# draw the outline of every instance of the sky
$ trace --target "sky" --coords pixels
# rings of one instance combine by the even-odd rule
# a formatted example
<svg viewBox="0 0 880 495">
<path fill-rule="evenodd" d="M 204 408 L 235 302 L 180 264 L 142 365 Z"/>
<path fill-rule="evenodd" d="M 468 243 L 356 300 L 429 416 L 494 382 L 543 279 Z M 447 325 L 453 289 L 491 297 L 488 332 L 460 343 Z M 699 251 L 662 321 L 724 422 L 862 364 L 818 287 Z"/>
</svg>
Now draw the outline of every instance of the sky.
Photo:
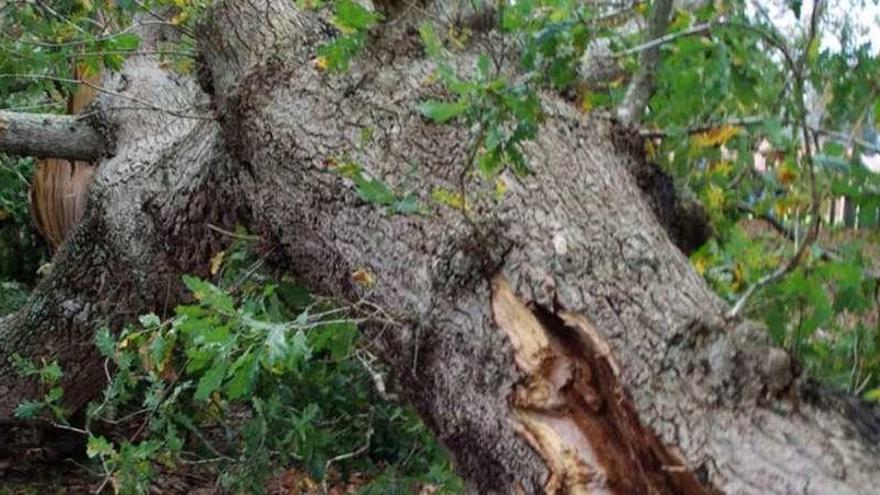
<svg viewBox="0 0 880 495">
<path fill-rule="evenodd" d="M 828 13 L 830 22 L 838 24 L 848 17 L 852 19 L 857 32 L 855 37 L 858 42 L 871 42 L 874 53 L 880 52 L 880 7 L 877 0 L 824 0 L 828 5 Z M 786 1 L 778 0 L 767 1 L 753 0 L 752 5 L 757 4 L 768 10 L 771 18 L 782 30 L 793 34 L 808 25 L 809 17 L 814 5 L 814 0 L 803 0 L 802 16 L 799 21 L 788 6 Z M 840 49 L 840 30 L 827 25 L 822 40 L 822 47 L 833 51 Z"/>
</svg>

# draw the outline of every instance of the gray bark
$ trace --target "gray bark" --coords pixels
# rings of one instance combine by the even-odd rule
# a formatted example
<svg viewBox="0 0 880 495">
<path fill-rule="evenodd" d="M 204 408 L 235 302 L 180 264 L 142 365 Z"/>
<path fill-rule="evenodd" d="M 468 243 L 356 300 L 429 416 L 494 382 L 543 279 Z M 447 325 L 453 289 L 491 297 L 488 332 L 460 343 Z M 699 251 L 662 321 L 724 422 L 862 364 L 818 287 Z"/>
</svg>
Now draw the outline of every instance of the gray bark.
<svg viewBox="0 0 880 495">
<path fill-rule="evenodd" d="M 431 201 L 434 188 L 458 189 L 460 172 L 469 155 L 467 130 L 425 121 L 414 109 L 423 98 L 444 96 L 440 88 L 424 84 L 435 65 L 422 54 L 416 8 L 377 30 L 369 48 L 344 75 L 329 75 L 314 67 L 315 47 L 329 37 L 316 13 L 297 11 L 292 1 L 249 2 L 230 0 L 216 7 L 201 30 L 202 86 L 210 89 L 216 120 L 193 120 L 158 112 L 109 110 L 102 116 L 117 129 L 116 156 L 101 163 L 86 217 L 59 255 L 54 271 L 24 310 L 0 322 L 0 358 L 12 352 L 59 359 L 79 372 L 66 380 L 77 392 L 68 398 L 71 408 L 82 404 L 102 386 L 100 366 L 89 346 L 96 323 L 116 323 L 144 310 L 174 306 L 178 274 L 202 269 L 222 240 L 208 236 L 205 224 L 243 222 L 283 252 L 281 264 L 315 291 L 350 299 L 368 298 L 393 317 L 394 323 L 367 323 L 363 328 L 397 372 L 399 385 L 455 457 L 459 469 L 480 492 L 745 493 L 870 493 L 880 466 L 880 421 L 861 405 L 804 385 L 787 353 L 770 345 L 765 331 L 749 321 L 723 319 L 726 307 L 709 289 L 674 244 L 634 171 L 644 170 L 642 147 L 634 134 L 608 121 L 586 118 L 554 95 L 543 95 L 546 118 L 538 138 L 526 148 L 535 175 L 520 179 L 504 175 L 509 191 L 498 200 L 475 180 L 467 188 L 469 215 Z M 162 72 L 148 56 L 128 63 L 124 90 L 164 108 L 199 107 L 209 95 Z M 352 161 L 399 192 L 413 191 L 429 212 L 422 215 L 395 215 L 362 200 L 333 166 L 343 160 Z M 8 374 L 0 376 L 0 414 L 35 392 Z M 370 288 L 351 281 L 356 270 L 370 270 L 377 281 Z M 474 52 L 461 53 L 460 68 L 473 67 Z M 114 107 L 106 95 L 97 105 Z"/>
<path fill-rule="evenodd" d="M 81 117 L 60 115 L 39 115 L 4 111 L 0 110 L 0 149 L 15 154 L 89 161 L 97 160 L 104 151 L 104 140 L 98 132 Z"/>
<path fill-rule="evenodd" d="M 622 121 L 629 124 L 638 124 L 641 120 L 645 109 L 653 93 L 654 79 L 660 60 L 660 53 L 661 47 L 657 45 L 643 50 L 639 54 L 639 66 L 617 111 L 618 118 Z M 652 10 L 648 25 L 647 36 L 648 41 L 662 37 L 666 33 L 672 11 L 673 0 L 655 0 L 652 4 Z"/>
</svg>

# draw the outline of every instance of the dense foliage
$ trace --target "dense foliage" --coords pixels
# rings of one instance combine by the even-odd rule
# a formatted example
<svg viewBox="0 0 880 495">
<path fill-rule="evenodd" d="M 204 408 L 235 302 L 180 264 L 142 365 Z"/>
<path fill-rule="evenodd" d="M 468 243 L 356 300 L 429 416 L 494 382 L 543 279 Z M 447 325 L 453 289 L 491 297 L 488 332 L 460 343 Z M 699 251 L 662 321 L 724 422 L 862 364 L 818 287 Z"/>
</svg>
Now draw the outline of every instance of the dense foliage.
<svg viewBox="0 0 880 495">
<path fill-rule="evenodd" d="M 262 492 L 268 481 L 286 469 L 299 473 L 299 489 L 350 483 L 362 493 L 416 492 L 427 486 L 436 493 L 456 492 L 461 488 L 444 453 L 412 410 L 390 401 L 381 364 L 358 341 L 357 320 L 380 318 L 366 300 L 346 306 L 313 297 L 293 281 L 268 277 L 260 269 L 264 261 L 236 247 L 212 260 L 217 284 L 191 276 L 184 279 L 195 301 L 177 307 L 169 318 L 146 314 L 114 336 L 105 328 L 97 333 L 96 344 L 114 373 L 99 402 L 89 404 L 84 435 L 88 436 L 87 454 L 99 465 L 97 469 L 119 493 L 147 493 L 159 469 L 183 469 L 208 462 L 216 471 L 217 484 L 235 493 Z M 64 371 L 54 362 L 38 364 L 19 359 L 23 375 L 37 375 L 47 390 L 42 400 L 21 403 L 16 414 L 26 419 L 41 416 L 66 424 L 68 412 L 60 406 L 64 391 L 57 385 Z"/>
<path fill-rule="evenodd" d="M 857 20 L 823 2 L 783 1 L 772 3 L 717 0 L 675 9 L 660 50 L 661 60 L 650 103 L 640 123 L 647 155 L 674 177 L 679 193 L 699 199 L 710 216 L 714 235 L 692 258 L 693 265 L 737 313 L 764 321 L 776 342 L 800 358 L 811 376 L 872 400 L 880 400 L 880 329 L 876 241 L 880 207 L 880 175 L 866 165 L 879 151 L 874 127 L 880 119 L 880 64 L 876 47 L 862 41 Z M 292 462 L 318 480 L 330 475 L 329 460 L 351 451 L 357 454 L 332 463 L 333 476 L 362 471 L 396 482 L 421 475 L 422 482 L 454 487 L 441 454 L 406 409 L 377 399 L 372 361 L 356 344 L 357 308 L 345 308 L 310 298 L 288 280 L 229 280 L 228 260 L 220 260 L 220 283 L 187 278 L 196 300 L 166 319 L 148 314 L 115 337 L 102 331 L 99 346 L 118 369 L 102 403 L 90 409 L 94 426 L 133 414 L 147 432 L 135 441 L 106 438 L 91 430 L 90 452 L 109 471 L 137 486 L 147 473 L 146 459 L 166 461 L 196 455 L 219 458 L 225 483 L 247 485 Z M 437 68 L 433 80 L 449 97 L 413 103 L 430 120 L 469 128 L 473 161 L 464 165 L 460 191 L 434 191 L 434 201 L 466 212 L 468 194 L 504 195 L 496 177 L 509 171 L 522 176 L 531 173 L 522 146 L 541 131 L 541 91 L 559 92 L 586 113 L 607 116 L 622 100 L 641 53 L 650 47 L 641 28 L 651 16 L 647 2 L 608 5 L 572 0 L 523 0 L 497 3 L 497 34 L 467 72 L 457 73 L 447 61 L 459 54 L 473 33 L 467 28 L 433 21 L 420 26 L 421 41 Z M 193 25 L 210 2 L 174 0 L 100 2 L 71 0 L 51 3 L 9 2 L 0 14 L 0 106 L 7 109 L 63 112 L 75 68 L 115 70 L 139 44 L 128 28 L 132 14 L 149 12 L 179 29 L 180 39 L 159 51 L 177 71 L 192 71 L 194 50 Z M 16 308 L 35 278 L 34 239 L 27 220 L 27 182 L 31 161 L 0 155 L 0 312 Z M 325 14 L 337 35 L 314 55 L 317 71 L 346 71 L 369 46 L 370 34 L 383 18 L 356 0 L 302 1 L 299 6 Z M 341 158 L 338 170 L 354 182 L 361 196 L 395 214 L 424 214 L 427 210 Z M 62 391 L 54 391 L 43 402 L 25 405 L 24 414 L 46 413 Z M 589 76 L 597 66 L 612 66 L 611 79 L 596 81 Z M 58 371 L 30 366 L 50 383 Z M 504 60 L 517 60 L 517 73 L 503 70 Z M 218 435 L 223 447 L 213 446 L 208 435 Z M 264 435 L 268 431 L 291 432 L 285 436 Z M 183 441 L 194 432 L 198 442 Z"/>
</svg>

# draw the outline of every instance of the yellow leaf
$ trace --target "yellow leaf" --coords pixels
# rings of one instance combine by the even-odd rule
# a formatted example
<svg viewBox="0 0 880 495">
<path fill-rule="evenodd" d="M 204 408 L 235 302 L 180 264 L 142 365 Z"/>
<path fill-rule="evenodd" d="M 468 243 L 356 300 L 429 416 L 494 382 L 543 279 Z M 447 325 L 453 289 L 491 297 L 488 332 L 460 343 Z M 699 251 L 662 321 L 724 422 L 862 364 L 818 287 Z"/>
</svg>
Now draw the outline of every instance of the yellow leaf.
<svg viewBox="0 0 880 495">
<path fill-rule="evenodd" d="M 467 210 L 464 198 L 458 193 L 442 188 L 435 188 L 432 192 L 432 198 L 439 203 L 443 204 L 451 208 L 459 210 Z"/>
<path fill-rule="evenodd" d="M 789 209 L 785 202 L 780 200 L 774 203 L 774 212 L 778 218 L 782 218 L 785 216 Z"/>
<path fill-rule="evenodd" d="M 507 191 L 508 189 L 506 182 L 499 176 L 495 181 L 495 189 L 494 194 L 496 199 L 501 199 Z"/>
<path fill-rule="evenodd" d="M 723 126 L 706 131 L 695 135 L 692 139 L 693 145 L 697 148 L 704 148 L 716 146 L 724 144 L 739 133 L 741 129 L 739 127 L 730 125 L 723 125 Z"/>
<path fill-rule="evenodd" d="M 328 62 L 325 56 L 319 56 L 313 60 L 313 64 L 315 68 L 319 71 L 326 71 L 328 68 Z"/>
<path fill-rule="evenodd" d="M 211 275 L 216 275 L 219 271 L 221 267 L 224 260 L 225 251 L 220 251 L 214 255 L 211 259 L 210 267 L 210 271 Z"/>
<path fill-rule="evenodd" d="M 362 286 L 367 288 L 372 287 L 375 283 L 375 277 L 368 269 L 364 268 L 359 268 L 353 273 L 351 277 L 354 282 Z"/>
<path fill-rule="evenodd" d="M 0 221 L 2 221 L 10 217 L 11 215 L 8 211 L 4 209 L 0 209 Z"/>
<path fill-rule="evenodd" d="M 189 12 L 185 11 L 182 11 L 171 19 L 170 22 L 173 25 L 179 25 L 183 24 L 187 21 L 189 16 Z"/>
<path fill-rule="evenodd" d="M 653 159 L 657 156 L 657 148 L 652 140 L 649 139 L 645 141 L 645 153 L 648 159 Z"/>
<path fill-rule="evenodd" d="M 728 175 L 732 170 L 732 163 L 728 160 L 721 160 L 717 162 L 714 162 L 711 166 L 711 170 L 722 175 Z"/>
<path fill-rule="evenodd" d="M 710 210 L 716 211 L 720 210 L 723 206 L 725 202 L 725 197 L 723 189 L 715 184 L 710 185 L 706 194 L 707 196 L 707 205 Z"/>
<path fill-rule="evenodd" d="M 466 44 L 470 37 L 470 30 L 466 28 L 461 30 L 455 28 L 454 24 L 451 24 L 448 30 L 447 34 L 447 38 L 451 41 L 455 48 L 459 50 L 463 50 L 466 46 Z"/>
<path fill-rule="evenodd" d="M 786 163 L 781 166 L 777 168 L 776 173 L 777 178 L 780 183 L 784 185 L 788 185 L 792 183 L 797 177 L 797 172 L 793 167 Z"/>
<path fill-rule="evenodd" d="M 609 87 L 612 88 L 618 88 L 622 86 L 626 79 L 626 78 L 622 76 L 613 80 L 609 83 Z"/>
<path fill-rule="evenodd" d="M 589 94 L 585 94 L 582 99 L 581 105 L 580 105 L 582 112 L 589 113 L 594 107 L 592 100 L 589 96 Z"/>
<path fill-rule="evenodd" d="M 743 269 L 741 264 L 737 263 L 734 268 L 733 273 L 733 280 L 732 287 L 735 291 L 739 291 L 742 287 L 745 280 Z"/>
<path fill-rule="evenodd" d="M 702 277 L 709 266 L 709 260 L 705 257 L 701 257 L 693 261 L 694 268 Z"/>
<path fill-rule="evenodd" d="M 425 77 L 421 82 L 422 85 L 427 86 L 433 85 L 435 83 L 439 80 L 439 76 L 435 71 L 434 73 L 433 71 L 428 74 Z"/>
</svg>

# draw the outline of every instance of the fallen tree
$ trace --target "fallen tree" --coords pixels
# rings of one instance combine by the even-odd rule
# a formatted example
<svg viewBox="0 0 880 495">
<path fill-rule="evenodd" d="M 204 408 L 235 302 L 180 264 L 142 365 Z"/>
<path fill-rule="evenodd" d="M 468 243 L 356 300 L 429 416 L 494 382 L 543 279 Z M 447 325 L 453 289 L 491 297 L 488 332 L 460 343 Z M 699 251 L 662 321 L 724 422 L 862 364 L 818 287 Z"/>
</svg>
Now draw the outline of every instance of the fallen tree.
<svg viewBox="0 0 880 495">
<path fill-rule="evenodd" d="M 430 204 L 432 190 L 460 190 L 462 165 L 472 157 L 466 128 L 427 121 L 415 108 L 426 97 L 443 97 L 442 89 L 425 82 L 437 66 L 424 52 L 417 28 L 423 18 L 455 18 L 443 5 L 385 10 L 388 21 L 372 32 L 369 46 L 343 74 L 330 74 L 314 63 L 318 46 L 332 37 L 320 15 L 282 1 L 254 2 L 230 0 L 215 7 L 201 26 L 199 82 L 167 71 L 149 54 L 130 57 L 120 74 L 108 74 L 88 122 L 108 152 L 98 165 L 85 216 L 55 257 L 53 270 L 22 310 L 0 321 L 0 416 L 9 417 L 18 403 L 35 397 L 40 388 L 15 374 L 12 355 L 59 362 L 65 371 L 65 405 L 73 411 L 95 396 L 105 384 L 103 364 L 92 344 L 93 331 L 149 311 L 164 312 L 180 298 L 180 274 L 206 272 L 211 256 L 225 243 L 221 231 L 243 223 L 276 252 L 276 261 L 316 292 L 348 299 L 368 298 L 393 320 L 363 325 L 399 378 L 399 386 L 454 456 L 460 472 L 481 492 L 618 493 L 870 493 L 880 461 L 880 420 L 864 406 L 805 383 L 788 353 L 771 345 L 764 330 L 750 321 L 723 317 L 728 308 L 710 290 L 681 253 L 702 237 L 678 211 L 668 183 L 645 162 L 638 134 L 607 119 L 586 117 L 556 95 L 542 94 L 544 120 L 537 138 L 524 146 L 534 173 L 524 178 L 503 175 L 507 191 L 501 198 L 468 190 L 466 206 L 434 205 L 421 214 L 396 214 L 363 199 L 338 168 L 351 162 L 395 190 L 418 189 L 419 202 Z M 40 126 L 31 126 L 16 151 L 43 154 Z M 476 49 L 465 49 L 454 63 L 464 71 L 475 64 Z M 94 158 L 71 145 L 63 151 L 71 159 Z M 355 272 L 368 273 L 372 283 L 356 283 Z"/>
</svg>

